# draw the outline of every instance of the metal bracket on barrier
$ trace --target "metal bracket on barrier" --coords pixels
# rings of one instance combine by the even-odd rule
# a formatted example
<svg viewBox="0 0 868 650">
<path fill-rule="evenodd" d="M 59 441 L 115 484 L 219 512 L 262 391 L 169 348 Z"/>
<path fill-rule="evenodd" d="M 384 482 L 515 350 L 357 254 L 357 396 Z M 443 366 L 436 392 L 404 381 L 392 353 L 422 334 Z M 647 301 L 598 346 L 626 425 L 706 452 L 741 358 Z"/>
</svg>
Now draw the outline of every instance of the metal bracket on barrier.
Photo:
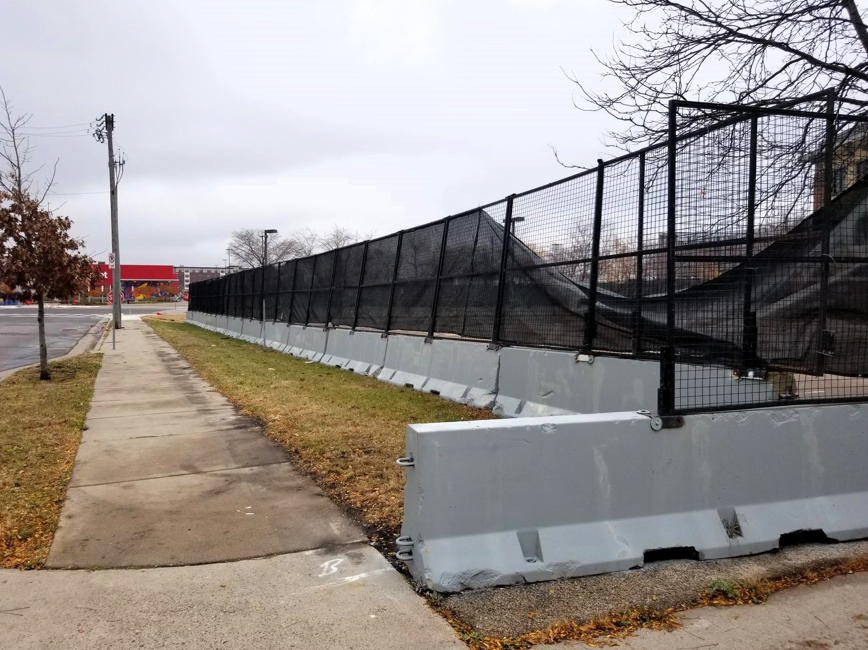
<svg viewBox="0 0 868 650">
<path fill-rule="evenodd" d="M 575 362 L 585 362 L 589 364 L 589 365 L 594 363 L 594 355 L 581 353 L 577 353 L 575 357 Z"/>
<path fill-rule="evenodd" d="M 396 546 L 400 548 L 412 548 L 415 543 L 410 536 L 401 536 L 396 539 Z"/>
<path fill-rule="evenodd" d="M 381 338 L 386 339 L 384 338 L 388 338 L 388 334 L 387 332 L 383 332 L 382 334 L 381 332 Z"/>
<path fill-rule="evenodd" d="M 657 431 L 664 429 L 680 428 L 684 426 L 684 418 L 680 415 L 669 415 L 659 416 L 659 415 L 651 418 L 651 426 L 652 430 Z"/>
<path fill-rule="evenodd" d="M 427 344 L 432 344 L 434 339 L 432 338 L 434 337 L 427 337 L 424 339 L 424 343 Z"/>
<path fill-rule="evenodd" d="M 403 457 L 396 460 L 396 464 L 401 467 L 407 468 L 408 467 L 414 467 L 415 465 L 414 459 L 411 457 Z"/>
<path fill-rule="evenodd" d="M 502 347 L 502 346 L 498 344 L 494 343 L 489 343 L 487 346 L 487 350 L 498 351 L 503 348 Z"/>
<path fill-rule="evenodd" d="M 398 551 L 395 555 L 396 559 L 404 562 L 408 562 L 413 560 L 413 555 L 412 551 Z"/>
</svg>

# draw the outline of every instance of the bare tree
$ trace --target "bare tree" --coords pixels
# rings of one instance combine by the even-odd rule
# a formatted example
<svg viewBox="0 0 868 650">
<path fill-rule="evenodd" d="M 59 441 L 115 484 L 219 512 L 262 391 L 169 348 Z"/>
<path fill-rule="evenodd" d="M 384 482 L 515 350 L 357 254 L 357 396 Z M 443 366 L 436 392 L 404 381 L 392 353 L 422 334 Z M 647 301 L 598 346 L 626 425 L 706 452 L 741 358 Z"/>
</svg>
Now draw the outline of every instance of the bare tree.
<svg viewBox="0 0 868 650">
<path fill-rule="evenodd" d="M 264 233 L 262 229 L 243 228 L 233 232 L 229 248 L 233 257 L 239 261 L 242 266 L 251 267 L 265 266 Z M 284 238 L 277 234 L 271 234 L 268 241 L 268 263 L 278 262 L 298 256 L 297 244 L 294 238 Z"/>
<path fill-rule="evenodd" d="M 320 238 L 320 244 L 323 250 L 327 251 L 341 248 L 360 241 L 360 237 L 358 233 L 335 225 L 329 233 Z"/>
<path fill-rule="evenodd" d="M 830 88 L 837 90 L 838 110 L 843 113 L 863 110 L 868 104 L 868 32 L 854 0 L 609 0 L 636 12 L 625 26 L 629 36 L 607 56 L 596 56 L 603 67 L 603 86 L 615 86 L 611 92 L 593 89 L 570 77 L 580 87 L 592 110 L 602 110 L 626 124 L 626 128 L 608 133 L 612 142 L 625 149 L 637 143 L 656 143 L 666 139 L 669 99 L 772 105 Z M 708 113 L 686 115 L 680 124 L 697 126 L 709 119 Z"/>
<path fill-rule="evenodd" d="M 84 241 L 73 238 L 69 233 L 72 223 L 68 218 L 55 216 L 43 204 L 53 182 L 54 174 L 39 188 L 34 181 L 34 175 L 41 169 L 29 170 L 28 165 L 32 151 L 27 137 L 22 131 L 30 116 L 14 116 L 12 106 L 0 88 L 3 115 L 0 119 L 0 132 L 4 133 L 0 141 L 0 157 L 6 168 L 0 171 L 0 283 L 15 288 L 24 295 L 34 297 L 38 306 L 38 329 L 40 360 L 40 379 L 50 380 L 44 322 L 45 318 L 45 299 L 50 297 L 63 298 L 86 291 L 97 278 L 92 259 L 82 252 Z"/>
<path fill-rule="evenodd" d="M 309 228 L 306 228 L 296 231 L 292 235 L 292 240 L 294 243 L 294 253 L 293 257 L 306 257 L 314 254 L 321 248 L 322 244 L 321 237 L 314 231 Z"/>
</svg>

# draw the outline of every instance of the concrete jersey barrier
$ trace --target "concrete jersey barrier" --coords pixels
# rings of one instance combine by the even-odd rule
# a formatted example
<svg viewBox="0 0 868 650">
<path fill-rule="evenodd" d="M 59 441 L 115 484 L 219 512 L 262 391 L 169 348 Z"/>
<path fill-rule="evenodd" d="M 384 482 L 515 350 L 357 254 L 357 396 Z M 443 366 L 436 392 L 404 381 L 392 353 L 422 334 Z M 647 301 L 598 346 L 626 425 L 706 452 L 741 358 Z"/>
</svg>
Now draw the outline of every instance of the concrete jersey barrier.
<svg viewBox="0 0 868 650">
<path fill-rule="evenodd" d="M 684 427 L 654 431 L 647 416 L 631 412 L 417 425 L 408 426 L 404 520 L 398 549 L 418 584 L 442 592 L 618 571 L 643 566 L 647 553 L 660 549 L 675 549 L 684 556 L 709 559 L 759 553 L 779 547 L 781 536 L 800 531 L 822 531 L 831 539 L 842 541 L 868 537 L 868 473 L 863 464 L 868 455 L 868 405 L 833 405 L 818 407 L 776 408 L 685 416 Z"/>
<path fill-rule="evenodd" d="M 479 408 L 490 408 L 501 417 L 526 417 L 655 409 L 659 382 L 658 362 L 597 356 L 591 363 L 571 352 L 515 347 L 492 349 L 485 343 L 452 339 L 427 340 L 422 337 L 374 332 L 314 327 L 261 321 L 188 312 L 188 318 L 193 324 L 253 343 L 264 345 L 291 355 L 377 378 L 384 382 L 435 394 L 449 400 Z M 681 407 L 714 406 L 722 400 L 732 402 L 737 394 L 740 403 L 772 400 L 773 390 L 772 382 L 738 381 L 726 369 L 707 367 L 702 371 L 720 391 L 719 396 L 702 392 L 702 384 L 695 393 L 681 394 Z"/>
</svg>

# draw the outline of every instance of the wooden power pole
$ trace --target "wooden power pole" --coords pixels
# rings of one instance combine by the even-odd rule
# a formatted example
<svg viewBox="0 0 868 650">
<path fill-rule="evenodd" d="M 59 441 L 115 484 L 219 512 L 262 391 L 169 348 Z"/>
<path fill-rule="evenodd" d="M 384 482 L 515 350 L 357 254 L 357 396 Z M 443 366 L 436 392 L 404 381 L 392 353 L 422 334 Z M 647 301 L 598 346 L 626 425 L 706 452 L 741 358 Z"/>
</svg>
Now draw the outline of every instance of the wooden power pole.
<svg viewBox="0 0 868 650">
<path fill-rule="evenodd" d="M 121 283 L 121 266 L 119 250 L 118 213 L 116 171 L 112 136 L 114 125 L 114 115 L 104 114 L 104 120 L 106 137 L 108 148 L 108 160 L 109 168 L 110 190 L 111 228 L 112 249 L 114 260 L 114 267 L 112 273 L 113 279 L 112 284 L 113 302 L 112 307 L 114 328 L 119 330 L 122 326 L 121 319 L 121 298 L 122 294 Z"/>
</svg>

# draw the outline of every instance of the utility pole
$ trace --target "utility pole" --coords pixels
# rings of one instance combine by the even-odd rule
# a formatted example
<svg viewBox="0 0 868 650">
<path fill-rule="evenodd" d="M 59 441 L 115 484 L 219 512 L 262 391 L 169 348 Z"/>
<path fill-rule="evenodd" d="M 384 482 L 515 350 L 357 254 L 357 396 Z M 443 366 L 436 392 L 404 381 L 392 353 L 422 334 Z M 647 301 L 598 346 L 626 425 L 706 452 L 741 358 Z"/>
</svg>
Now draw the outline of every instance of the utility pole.
<svg viewBox="0 0 868 650">
<path fill-rule="evenodd" d="M 112 247 L 114 259 L 113 280 L 112 284 L 113 298 L 113 319 L 114 329 L 122 328 L 121 317 L 121 264 L 119 250 L 118 219 L 117 186 L 115 172 L 115 162 L 112 136 L 114 125 L 114 115 L 104 114 L 105 133 L 108 146 L 108 157 L 110 188 L 111 229 Z"/>
</svg>

